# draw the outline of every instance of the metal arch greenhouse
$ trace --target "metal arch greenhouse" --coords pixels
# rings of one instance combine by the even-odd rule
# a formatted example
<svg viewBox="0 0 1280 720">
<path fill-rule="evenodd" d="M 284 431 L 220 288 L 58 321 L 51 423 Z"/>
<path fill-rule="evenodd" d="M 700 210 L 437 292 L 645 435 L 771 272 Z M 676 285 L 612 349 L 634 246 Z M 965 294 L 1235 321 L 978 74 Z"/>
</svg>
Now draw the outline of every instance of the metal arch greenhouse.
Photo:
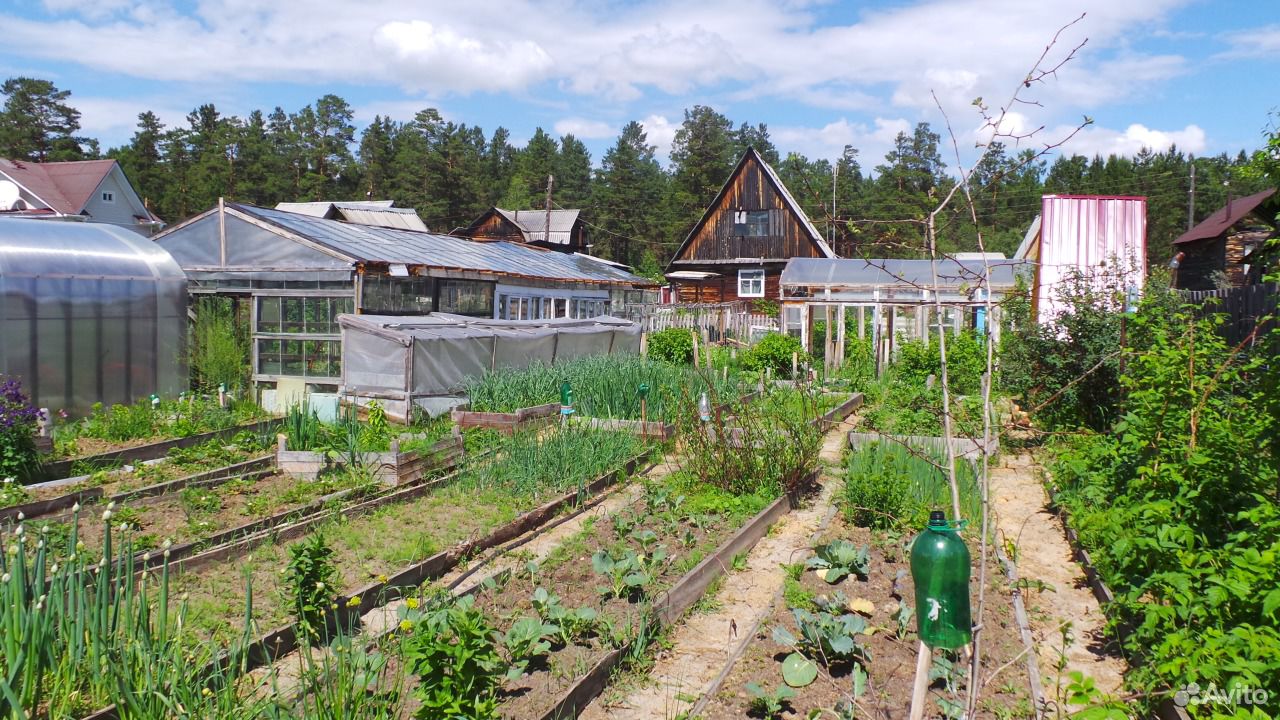
<svg viewBox="0 0 1280 720">
<path fill-rule="evenodd" d="M 177 393 L 187 387 L 184 339 L 186 330 L 187 278 L 168 253 L 134 232 L 103 224 L 4 219 L 0 221 L 0 359 L 0 374 L 18 378 L 37 406 L 83 414 L 95 403 L 127 403 L 154 393 Z"/>
</svg>

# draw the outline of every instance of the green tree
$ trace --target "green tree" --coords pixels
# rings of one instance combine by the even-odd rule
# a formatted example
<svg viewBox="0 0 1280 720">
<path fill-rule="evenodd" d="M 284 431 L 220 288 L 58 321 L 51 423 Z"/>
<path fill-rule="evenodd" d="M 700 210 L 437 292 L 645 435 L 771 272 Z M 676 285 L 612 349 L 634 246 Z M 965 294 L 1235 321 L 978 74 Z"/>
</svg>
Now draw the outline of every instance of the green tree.
<svg viewBox="0 0 1280 720">
<path fill-rule="evenodd" d="M 870 217 L 886 224 L 870 227 L 875 248 L 866 250 L 870 254 L 893 257 L 912 256 L 925 251 L 922 224 L 918 224 L 937 206 L 954 181 L 945 173 L 946 167 L 939 153 L 940 136 L 931 129 L 928 123 L 918 123 L 911 135 L 900 133 L 896 136 L 893 148 L 886 154 L 885 163 L 876 167 L 877 175 L 870 200 Z M 949 250 L 943 245 L 940 250 Z"/>
<path fill-rule="evenodd" d="M 366 197 L 376 199 L 384 197 L 390 188 L 390 177 L 393 171 L 393 160 L 395 149 L 395 136 L 398 130 L 395 122 L 389 117 L 383 117 L 379 115 L 366 127 L 361 137 L 359 156 L 362 173 L 362 189 Z"/>
<path fill-rule="evenodd" d="M 84 147 L 89 141 L 74 135 L 80 128 L 80 112 L 66 103 L 71 91 L 59 90 L 51 81 L 27 77 L 14 77 L 6 80 L 0 87 L 0 93 L 6 97 L 0 115 L 0 157 L 39 162 L 85 159 L 87 155 L 96 155 L 96 140 L 92 144 L 93 151 L 87 154 Z"/>
<path fill-rule="evenodd" d="M 539 127 L 525 147 L 516 153 L 512 178 L 501 203 L 503 207 L 514 209 L 524 209 L 536 207 L 543 207 L 548 177 L 556 172 L 559 155 L 559 149 L 557 141 Z M 553 198 L 555 191 L 556 183 L 553 183 Z"/>
<path fill-rule="evenodd" d="M 666 224 L 663 201 L 667 194 L 668 178 L 655 157 L 655 146 L 648 144 L 646 131 L 639 122 L 631 121 L 624 127 L 615 143 L 604 155 L 601 168 L 596 178 L 594 193 L 595 221 L 604 231 L 596 236 L 598 253 L 627 264 L 634 264 L 650 257 L 646 270 L 655 271 Z"/>
<path fill-rule="evenodd" d="M 770 137 L 767 127 L 764 123 L 754 125 L 744 122 L 733 132 L 734 152 L 734 157 L 740 157 L 745 154 L 748 148 L 754 148 L 761 157 L 771 165 L 776 166 L 780 159 L 779 154 Z"/>
<path fill-rule="evenodd" d="M 107 155 L 117 160 L 136 191 L 146 205 L 154 211 L 158 210 L 168 179 L 162 149 L 164 126 L 154 112 L 146 111 L 138 115 L 137 129 L 129 145 L 110 151 Z"/>
<path fill-rule="evenodd" d="M 567 134 L 560 139 L 560 149 L 556 164 L 556 176 L 555 190 L 553 198 L 558 205 L 565 208 L 579 208 L 587 204 L 590 198 L 592 177 L 591 156 L 585 145 L 571 134 Z"/>
<path fill-rule="evenodd" d="M 672 191 L 669 201 L 673 203 L 674 234 L 679 237 L 686 235 L 728 178 L 735 164 L 734 128 L 731 120 L 709 107 L 700 105 L 684 112 L 684 121 L 675 135 L 670 156 L 673 168 Z"/>
</svg>

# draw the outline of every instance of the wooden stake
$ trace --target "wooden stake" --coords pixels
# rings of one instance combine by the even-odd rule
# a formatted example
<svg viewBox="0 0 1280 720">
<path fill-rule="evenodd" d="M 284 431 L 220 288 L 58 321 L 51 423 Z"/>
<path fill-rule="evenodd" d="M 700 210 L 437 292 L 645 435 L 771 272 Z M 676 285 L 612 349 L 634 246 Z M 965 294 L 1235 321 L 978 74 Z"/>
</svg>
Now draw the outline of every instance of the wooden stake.
<svg viewBox="0 0 1280 720">
<path fill-rule="evenodd" d="M 924 643 L 920 641 L 911 702 L 909 720 L 920 720 L 924 717 L 929 681 L 928 677 L 932 662 L 932 652 Z"/>
</svg>

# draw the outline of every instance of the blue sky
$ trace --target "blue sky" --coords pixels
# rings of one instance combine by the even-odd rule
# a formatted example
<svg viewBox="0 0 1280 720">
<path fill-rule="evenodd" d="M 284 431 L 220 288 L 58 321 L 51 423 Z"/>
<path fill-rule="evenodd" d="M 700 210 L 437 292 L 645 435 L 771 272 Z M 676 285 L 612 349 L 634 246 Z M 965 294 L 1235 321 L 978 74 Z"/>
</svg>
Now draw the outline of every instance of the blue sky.
<svg viewBox="0 0 1280 720">
<path fill-rule="evenodd" d="M 361 127 L 377 113 L 407 121 L 418 108 L 437 107 L 447 118 L 492 129 L 503 124 L 520 143 L 540 126 L 558 134 L 572 132 L 587 143 L 596 163 L 626 121 L 641 120 L 664 157 L 685 108 L 705 103 L 737 121 L 766 122 L 779 149 L 833 159 L 845 144 L 856 146 L 867 169 L 880 162 L 895 133 L 920 121 L 943 124 L 934 96 L 949 116 L 965 158 L 990 134 L 971 102 L 979 95 L 994 113 L 1007 109 L 999 128 L 1015 136 L 1043 127 L 1021 145 L 1038 147 L 1062 141 L 1085 115 L 1095 121 L 1064 145 L 1073 152 L 1133 153 L 1143 146 L 1177 146 L 1202 155 L 1256 148 L 1271 111 L 1280 106 L 1280 7 L 1275 0 L 1091 0 L 1080 2 L 937 0 L 926 2 L 816 2 L 809 0 L 706 0 L 702 2 L 537 2 L 486 0 L 415 2 L 328 0 L 257 1 L 57 0 L 24 3 L 0 0 L 0 76 L 31 75 L 53 80 L 82 112 L 84 130 L 108 147 L 128 142 L 138 111 L 153 110 L 168 124 L 182 124 L 187 111 L 205 101 L 234 116 L 279 105 L 292 112 L 330 91 L 350 101 Z M 1054 67 L 1083 41 L 1074 58 L 1009 104 L 1007 100 L 1057 31 L 1083 13 L 1085 18 L 1065 29 L 1045 64 Z"/>
</svg>

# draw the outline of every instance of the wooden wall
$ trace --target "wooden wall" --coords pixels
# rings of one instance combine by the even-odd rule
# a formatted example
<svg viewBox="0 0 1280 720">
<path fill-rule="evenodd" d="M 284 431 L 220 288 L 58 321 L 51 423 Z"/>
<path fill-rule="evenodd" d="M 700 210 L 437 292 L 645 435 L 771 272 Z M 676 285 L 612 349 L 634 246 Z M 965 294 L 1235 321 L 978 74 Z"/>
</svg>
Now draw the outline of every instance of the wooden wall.
<svg viewBox="0 0 1280 720">
<path fill-rule="evenodd" d="M 752 156 L 731 179 L 728 188 L 697 229 L 689 244 L 676 260 L 696 261 L 701 260 L 721 260 L 741 258 L 788 259 L 792 257 L 821 257 L 820 253 L 804 225 L 787 204 L 782 195 L 776 190 L 757 160 Z M 734 212 L 739 210 L 766 210 L 770 211 L 768 237 L 742 237 L 734 235 Z"/>
<path fill-rule="evenodd" d="M 701 281 L 681 281 L 677 283 L 677 303 L 713 303 L 763 299 L 777 301 L 780 296 L 780 271 L 766 270 L 765 283 L 765 294 L 763 298 L 740 298 L 737 293 L 737 271 L 732 269 L 722 276 Z"/>
<path fill-rule="evenodd" d="M 518 227 L 497 213 L 489 213 L 474 229 L 468 230 L 468 236 L 473 238 L 496 239 L 515 241 L 523 241 L 523 234 Z"/>
</svg>

